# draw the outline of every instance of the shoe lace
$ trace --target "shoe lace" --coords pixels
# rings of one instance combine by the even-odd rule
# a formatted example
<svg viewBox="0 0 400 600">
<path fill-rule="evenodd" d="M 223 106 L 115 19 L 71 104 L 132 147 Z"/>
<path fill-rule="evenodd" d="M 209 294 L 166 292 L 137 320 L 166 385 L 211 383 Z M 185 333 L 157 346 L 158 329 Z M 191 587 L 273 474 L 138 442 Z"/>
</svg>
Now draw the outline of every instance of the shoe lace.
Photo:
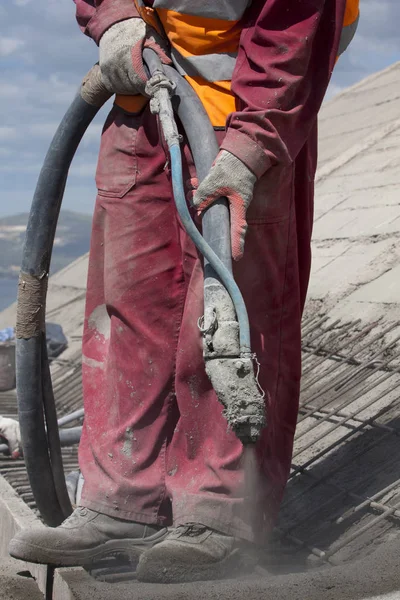
<svg viewBox="0 0 400 600">
<path fill-rule="evenodd" d="M 182 531 L 186 536 L 191 537 L 196 537 L 203 534 L 207 529 L 207 527 L 203 525 L 196 523 L 186 523 L 188 524 L 178 526 L 177 530 L 182 530 Z"/>
</svg>

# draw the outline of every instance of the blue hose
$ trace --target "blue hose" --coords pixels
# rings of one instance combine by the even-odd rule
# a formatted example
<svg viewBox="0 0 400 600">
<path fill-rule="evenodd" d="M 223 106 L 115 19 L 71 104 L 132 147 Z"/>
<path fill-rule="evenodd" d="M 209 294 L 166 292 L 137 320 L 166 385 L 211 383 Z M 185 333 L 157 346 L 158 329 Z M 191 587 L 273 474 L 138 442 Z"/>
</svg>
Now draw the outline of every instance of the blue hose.
<svg viewBox="0 0 400 600">
<path fill-rule="evenodd" d="M 172 184 L 174 197 L 176 206 L 183 225 L 187 233 L 202 255 L 207 259 L 214 269 L 230 296 L 234 305 L 239 325 L 240 345 L 240 351 L 242 357 L 251 354 L 250 331 L 248 316 L 243 297 L 232 275 L 204 239 L 198 230 L 193 221 L 187 206 L 183 182 L 182 163 L 181 151 L 178 144 L 173 144 L 169 146 L 171 164 Z"/>
</svg>

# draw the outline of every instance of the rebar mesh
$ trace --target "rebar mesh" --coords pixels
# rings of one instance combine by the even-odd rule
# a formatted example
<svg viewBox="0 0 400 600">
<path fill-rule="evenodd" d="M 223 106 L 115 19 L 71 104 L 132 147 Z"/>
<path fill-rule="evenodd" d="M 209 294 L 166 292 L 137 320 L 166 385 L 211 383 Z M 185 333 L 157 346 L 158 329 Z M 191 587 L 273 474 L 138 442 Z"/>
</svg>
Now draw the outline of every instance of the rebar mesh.
<svg viewBox="0 0 400 600">
<path fill-rule="evenodd" d="M 277 536 L 293 547 L 293 553 L 301 552 L 327 562 L 342 562 L 371 551 L 378 544 L 400 533 L 400 393 L 400 323 L 364 323 L 359 319 L 351 322 L 331 321 L 325 316 L 306 321 L 303 325 L 303 381 L 292 468 L 281 512 Z M 53 367 L 53 380 L 58 416 L 62 416 L 82 407 L 82 387 L 80 351 L 70 360 L 55 360 Z M 23 461 L 12 461 L 0 454 L 0 471 L 30 507 L 35 508 Z M 0 393 L 0 415 L 16 417 L 16 392 Z M 77 468 L 77 451 L 76 447 L 62 449 L 66 473 Z"/>
</svg>

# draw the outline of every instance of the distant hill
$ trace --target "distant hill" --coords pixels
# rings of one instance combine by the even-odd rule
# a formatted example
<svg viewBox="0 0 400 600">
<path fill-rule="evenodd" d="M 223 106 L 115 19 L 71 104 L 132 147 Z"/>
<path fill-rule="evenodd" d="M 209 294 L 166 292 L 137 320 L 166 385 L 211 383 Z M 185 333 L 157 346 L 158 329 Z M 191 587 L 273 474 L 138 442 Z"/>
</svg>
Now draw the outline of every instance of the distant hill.
<svg viewBox="0 0 400 600">
<path fill-rule="evenodd" d="M 91 216 L 69 211 L 61 211 L 54 244 L 51 266 L 51 275 L 59 270 L 89 250 L 91 226 Z M 20 269 L 22 250 L 28 218 L 28 212 L 16 215 L 0 218 L 0 277 L 17 278 Z"/>
</svg>

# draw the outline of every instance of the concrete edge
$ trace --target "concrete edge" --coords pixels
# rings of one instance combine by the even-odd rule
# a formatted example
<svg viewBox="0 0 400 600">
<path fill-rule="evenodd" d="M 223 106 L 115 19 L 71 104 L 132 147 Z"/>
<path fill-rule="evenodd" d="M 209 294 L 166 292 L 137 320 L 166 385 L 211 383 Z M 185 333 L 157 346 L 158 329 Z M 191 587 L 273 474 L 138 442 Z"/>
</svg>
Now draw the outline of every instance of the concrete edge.
<svg viewBox="0 0 400 600">
<path fill-rule="evenodd" d="M 75 589 L 81 591 L 85 589 L 85 585 L 88 586 L 88 590 L 93 590 L 93 586 L 97 583 L 83 568 L 77 567 L 75 568 L 63 568 L 55 570 L 53 590 L 53 600 L 78 600 L 82 598 L 82 594 L 76 595 Z"/>
<path fill-rule="evenodd" d="M 1 532 L 0 541 L 0 557 L 9 557 L 8 548 L 10 541 L 19 530 L 41 525 L 41 521 L 18 495 L 4 477 L 0 474 L 0 528 Z M 77 574 L 79 579 L 85 579 L 89 577 L 85 570 L 81 568 L 75 568 L 73 569 L 58 569 L 55 571 L 53 591 L 53 600 L 74 600 L 76 597 L 73 593 L 65 578 L 65 573 L 72 571 Z M 30 572 L 35 579 L 41 593 L 45 596 L 46 588 L 47 570 L 47 566 L 28 563 L 20 561 L 22 571 L 26 570 Z"/>
<path fill-rule="evenodd" d="M 9 557 L 8 548 L 10 541 L 19 530 L 40 524 L 40 522 L 33 512 L 18 495 L 7 481 L 0 474 L 0 526 L 2 535 L 0 537 L 0 557 Z M 21 571 L 26 570 L 30 572 L 35 579 L 41 592 L 45 594 L 46 585 L 47 567 L 43 565 L 35 565 L 21 561 Z"/>
<path fill-rule="evenodd" d="M 377 72 L 372 73 L 356 83 L 347 87 L 339 92 L 328 101 L 324 105 L 328 106 L 339 99 L 356 91 L 357 91 L 365 85 L 377 79 L 381 76 L 389 72 L 398 68 L 400 61 L 396 61 L 385 68 Z"/>
</svg>

